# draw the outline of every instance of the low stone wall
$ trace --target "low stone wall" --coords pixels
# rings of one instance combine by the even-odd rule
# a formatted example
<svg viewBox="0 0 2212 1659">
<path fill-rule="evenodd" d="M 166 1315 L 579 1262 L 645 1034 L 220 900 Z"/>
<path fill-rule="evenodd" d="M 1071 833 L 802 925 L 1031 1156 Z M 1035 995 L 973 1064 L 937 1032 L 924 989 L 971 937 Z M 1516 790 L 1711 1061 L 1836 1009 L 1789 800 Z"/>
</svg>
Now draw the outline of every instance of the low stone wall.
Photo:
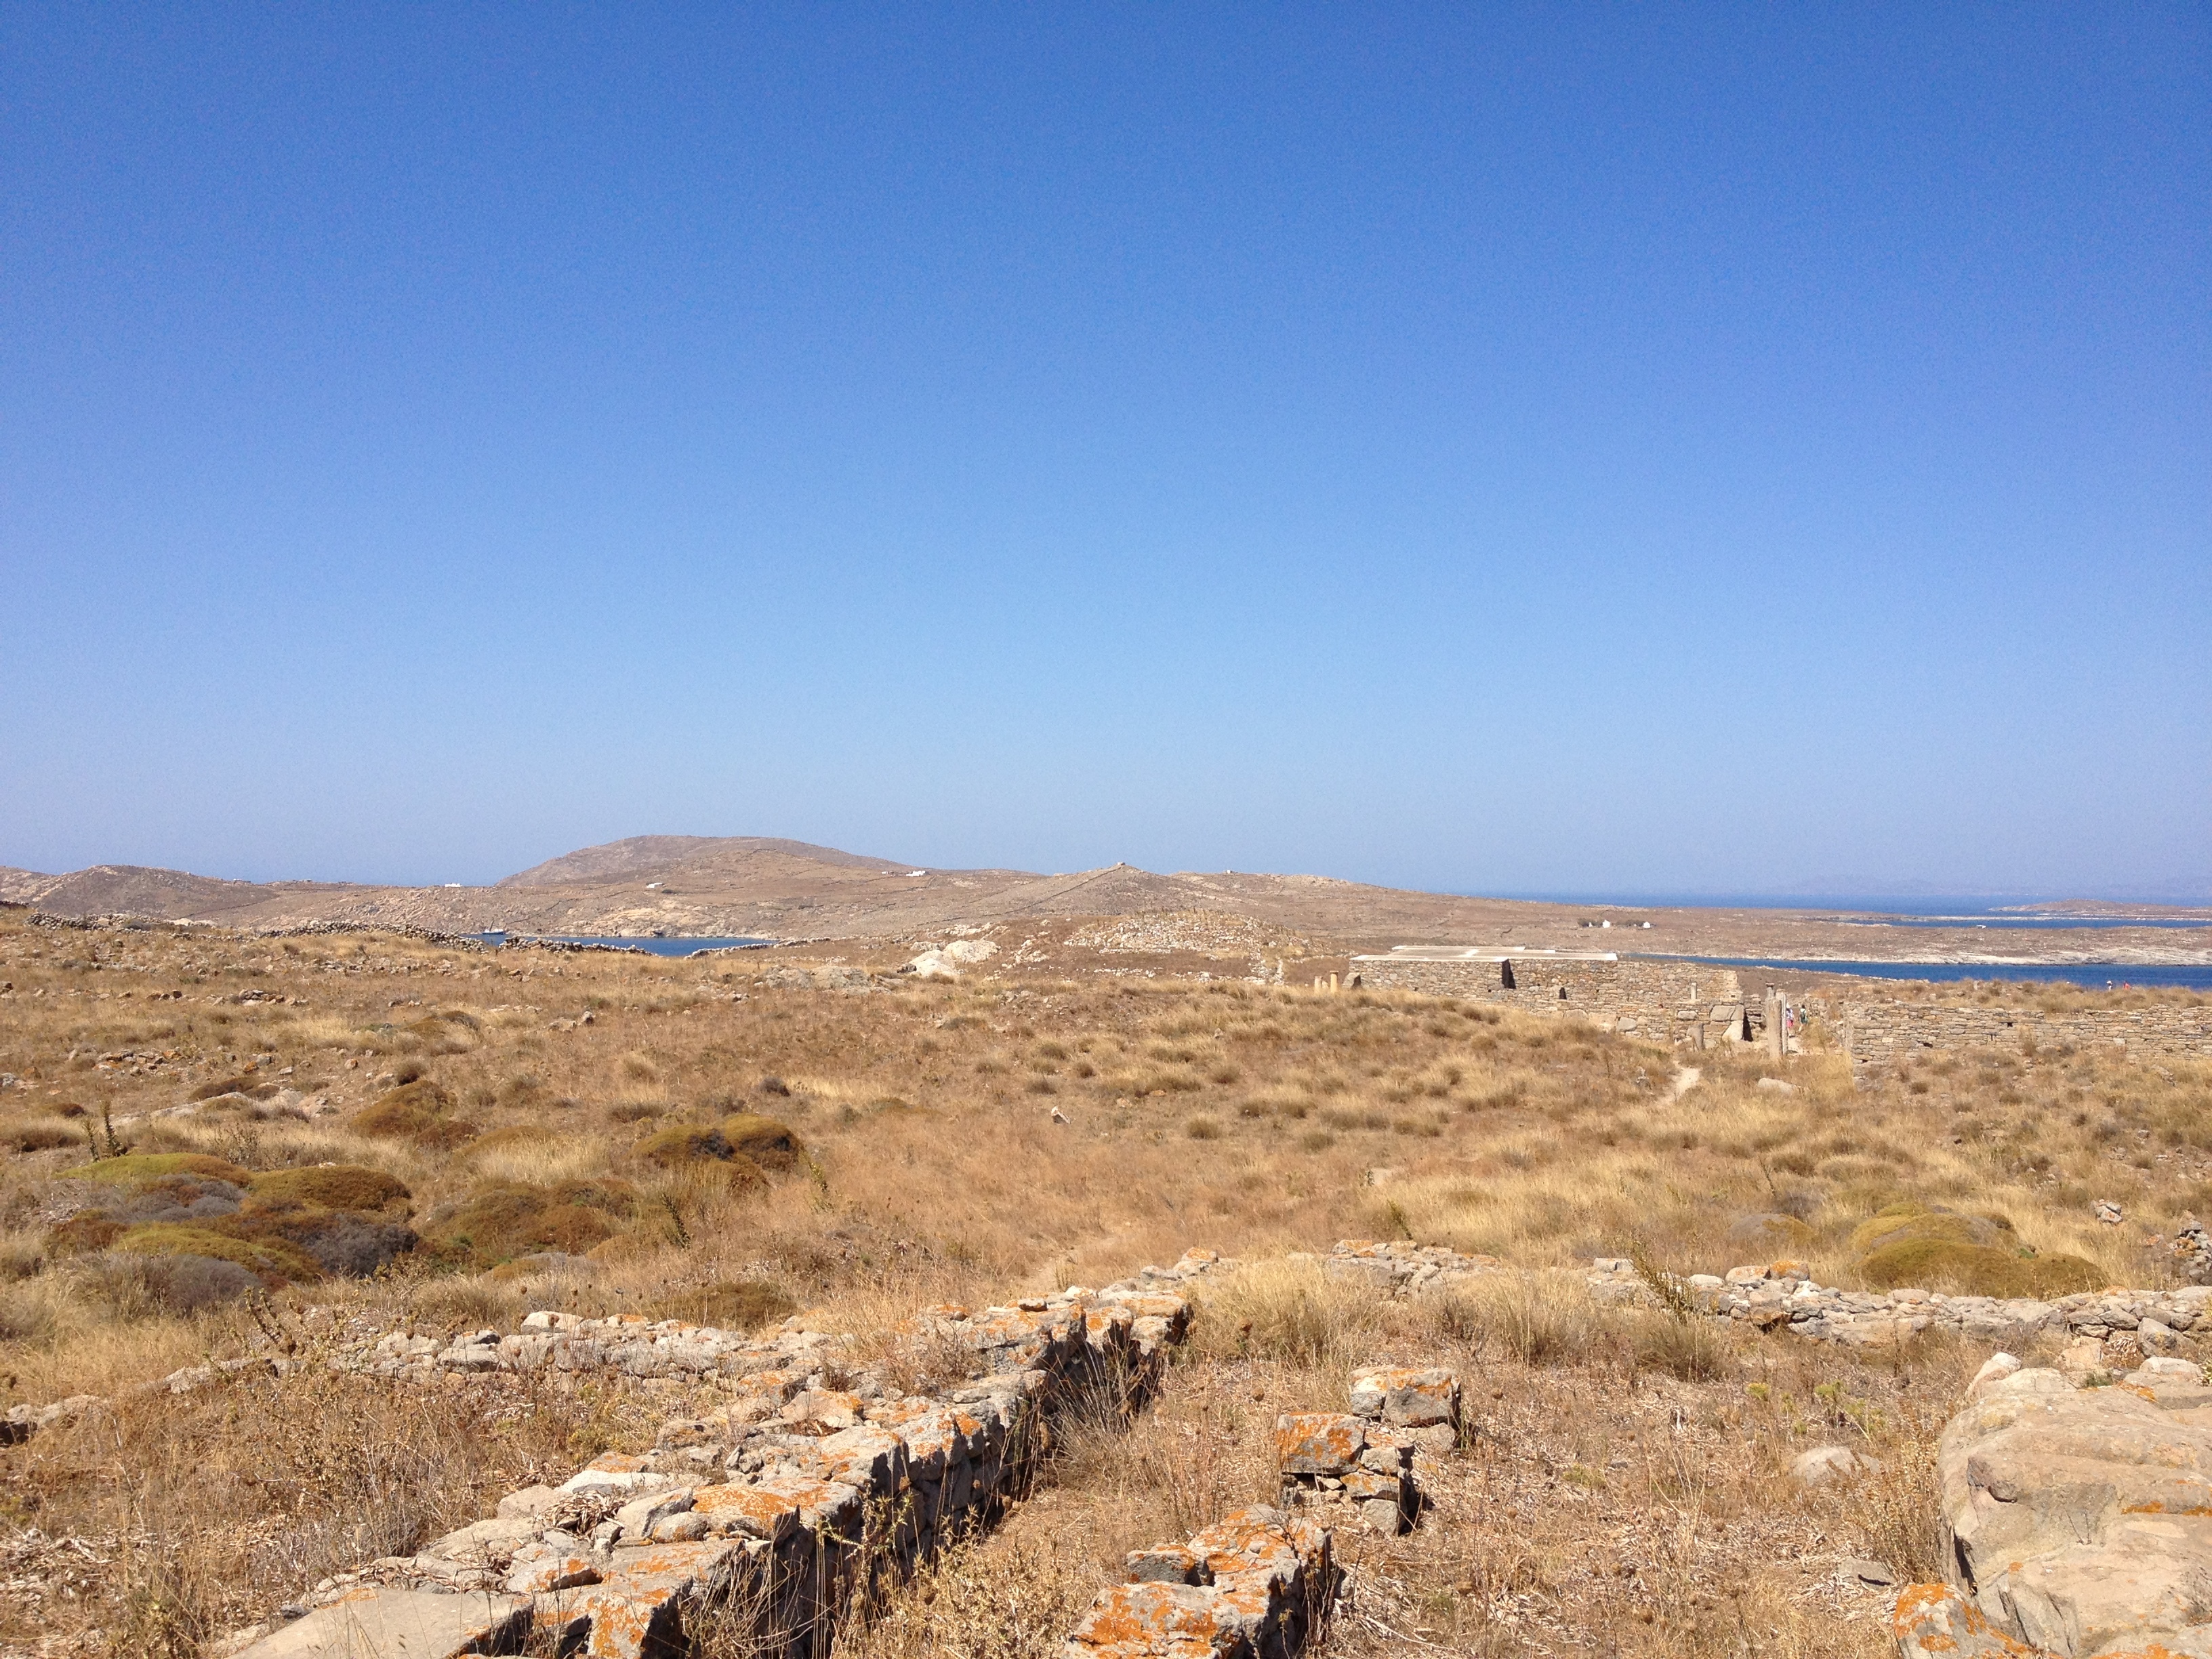
<svg viewBox="0 0 2212 1659">
<path fill-rule="evenodd" d="M 1133 1552 L 1127 1559 L 1129 1581 L 1101 1593 L 1066 1644 L 1066 1659 L 1291 1659 L 1325 1623 L 1337 1589 L 1328 1529 L 1271 1507 L 1255 1507 L 1231 1514 L 1182 1542 Z"/>
<path fill-rule="evenodd" d="M 523 1647 L 613 1659 L 684 1652 L 710 1616 L 737 1620 L 762 1659 L 818 1659 L 856 1589 L 908 1568 L 956 1531 L 988 1524 L 1045 1454 L 1053 1412 L 1090 1390 L 1128 1408 L 1152 1387 L 1167 1348 L 1183 1334 L 1196 1282 L 1239 1264 L 1197 1250 L 1100 1291 L 1071 1290 L 994 1309 L 923 1309 L 902 1334 L 960 1357 L 955 1379 L 913 1393 L 842 1338 L 795 1319 L 762 1336 L 677 1323 L 533 1313 L 518 1333 L 476 1332 L 450 1341 L 390 1334 L 307 1360 L 276 1354 L 175 1373 L 155 1387 L 182 1393 L 244 1368 L 334 1364 L 421 1382 L 520 1372 L 619 1372 L 696 1401 L 703 1387 L 727 1402 L 663 1420 L 652 1451 L 599 1457 L 562 1485 L 510 1493 L 490 1516 L 425 1547 L 323 1581 L 292 1620 L 224 1645 L 228 1659 L 403 1651 L 428 1659 Z M 1368 1525 L 1395 1533 L 1418 1516 L 1419 1458 L 1446 1452 L 1459 1433 L 1460 1380 L 1440 1367 L 1356 1371 L 1347 1413 L 1286 1416 L 1276 1424 L 1284 1509 L 1244 1510 L 1181 1543 L 1133 1553 L 1130 1583 L 1104 1594 L 1069 1642 L 1068 1659 L 1288 1659 L 1327 1613 L 1334 1580 L 1328 1530 L 1299 1512 L 1348 1503 Z M 1598 1258 L 1584 1277 L 1601 1297 L 1680 1308 L 1808 1340 L 1887 1346 L 1936 1326 L 1981 1340 L 2056 1330 L 2071 1338 L 2058 1368 L 2006 1388 L 2042 1412 L 2062 1395 L 2096 1404 L 2124 1395 L 2212 1421 L 2212 1389 L 2185 1352 L 2212 1328 L 2212 1286 L 2095 1292 L 2043 1302 L 1822 1288 L 1786 1261 L 1650 1284 L 1622 1259 Z M 1497 1259 L 1404 1242 L 1345 1241 L 1311 1262 L 1392 1297 L 1428 1294 L 1515 1270 Z M 2003 1651 L 2044 1614 L 2019 1586 L 1991 1579 L 2011 1601 L 1911 1592 L 1917 1626 L 1898 1627 L 1904 1651 L 1936 1653 L 1955 1633 Z M 1952 1493 L 1955 1470 L 1988 1469 L 2018 1414 L 1945 1439 L 1947 1519 L 1970 1577 L 1975 1550 L 2019 1553 L 1978 1488 Z M 2212 1563 L 2212 1503 L 2185 1512 Z M 23 1434 L 103 1401 L 81 1400 L 46 1408 Z M 2138 1509 L 2119 1506 L 2112 1535 L 2134 1550 Z"/>
<path fill-rule="evenodd" d="M 1456 1372 L 1440 1368 L 1369 1368 L 1355 1374 L 1350 1392 L 1351 1413 L 1286 1413 L 1276 1419 L 1274 1437 L 1281 1509 L 1255 1508 L 1235 1513 L 1187 1540 L 1133 1552 L 1126 1559 L 1129 1582 L 1100 1594 L 1067 1643 L 1065 1659 L 1292 1659 L 1332 1611 L 1336 1589 L 1331 1530 L 1303 1516 L 1351 1507 L 1370 1529 L 1394 1537 L 1416 1524 L 1422 1509 L 1415 1468 L 1417 1456 L 1441 1455 L 1456 1444 L 1462 1427 L 1462 1386 Z M 1206 1271 L 1234 1266 L 1217 1260 Z"/>
<path fill-rule="evenodd" d="M 2017 1341 L 2038 1331 L 2063 1332 L 2074 1345 L 2069 1366 L 2086 1373 L 2124 1370 L 2143 1357 L 2179 1352 L 2185 1338 L 2212 1334 L 2212 1285 L 2107 1290 L 2044 1300 L 1947 1295 L 1909 1288 L 1882 1293 L 1820 1286 L 1796 1264 L 1786 1261 L 1672 1280 L 1674 1289 L 1700 1311 L 1764 1329 L 1859 1347 L 1885 1346 L 1936 1327 L 1978 1340 Z M 518 1334 L 482 1330 L 447 1340 L 397 1333 L 339 1346 L 319 1362 L 410 1380 L 541 1370 L 572 1374 L 610 1370 L 634 1378 L 708 1383 L 747 1399 L 790 1386 L 839 1361 L 842 1340 L 804 1329 L 797 1319 L 762 1337 L 626 1315 L 597 1321 L 546 1312 L 529 1316 Z M 1516 1270 L 1498 1258 L 1405 1241 L 1340 1241 L 1325 1258 L 1293 1254 L 1291 1260 L 1317 1261 L 1329 1274 L 1362 1279 L 1387 1296 L 1406 1296 Z M 1119 1296 L 1132 1285 L 1178 1300 L 1193 1282 L 1240 1265 L 1208 1251 L 1192 1251 L 1170 1268 L 1147 1267 L 1133 1279 L 1098 1295 Z M 179 1370 L 137 1392 L 180 1394 L 251 1370 L 281 1374 L 307 1362 L 275 1352 Z M 100 1396 L 79 1395 L 42 1407 L 18 1406 L 0 1419 L 0 1444 L 12 1443 L 109 1403 Z M 1595 1258 L 1583 1277 L 1594 1293 L 1610 1300 L 1651 1303 L 1656 1299 L 1626 1258 Z M 1147 1322 L 1132 1329 L 1149 1354 L 1167 1332 Z M 721 1443 L 734 1450 L 748 1428 L 739 1421 Z M 982 1346 L 988 1326 L 975 1326 L 963 1340 Z M 775 1418 L 793 1409 L 788 1393 Z"/>
<path fill-rule="evenodd" d="M 1516 1008 L 1533 1014 L 1582 1018 L 1607 1030 L 1692 1048 L 1716 1048 L 1746 1035 L 1744 996 L 1736 970 L 1705 964 L 1644 960 L 1599 960 L 1530 955 L 1512 957 L 1513 986 L 1506 987 L 1499 961 L 1437 959 L 1376 956 L 1354 957 L 1351 969 L 1363 988 L 1407 990 Z"/>
<path fill-rule="evenodd" d="M 707 1328 L 536 1313 L 519 1334 L 478 1333 L 451 1344 L 390 1336 L 347 1352 L 342 1362 L 394 1376 L 599 1369 L 710 1382 L 730 1401 L 708 1416 L 665 1422 L 651 1453 L 599 1457 L 557 1489 L 533 1487 L 501 1499 L 497 1514 L 436 1540 L 413 1556 L 388 1558 L 319 1584 L 303 1616 L 228 1650 L 238 1659 L 389 1650 L 432 1659 L 542 1644 L 550 1651 L 615 1659 L 685 1651 L 709 1618 L 736 1620 L 758 1654 L 805 1659 L 826 1652 L 836 1620 L 860 1585 L 904 1571 L 955 1531 L 988 1523 L 1044 1452 L 1054 1412 L 1089 1392 L 1127 1408 L 1151 1389 L 1167 1346 L 1181 1339 L 1190 1306 L 1178 1286 L 1212 1268 L 1217 1258 L 1198 1252 L 1101 1291 L 1075 1289 L 981 1311 L 946 1305 L 923 1310 L 903 1334 L 960 1356 L 964 1376 L 924 1394 L 908 1393 L 884 1365 L 866 1364 L 846 1338 L 805 1329 L 797 1320 L 760 1339 Z"/>
<path fill-rule="evenodd" d="M 1725 1276 L 1699 1274 L 1668 1280 L 1669 1291 L 1701 1312 L 1762 1329 L 1857 1347 L 1888 1346 L 1931 1328 L 1950 1330 L 1972 1340 L 2015 1343 L 2040 1330 L 2063 1333 L 2069 1340 L 2066 1368 L 2084 1377 L 2124 1370 L 2147 1356 L 2176 1354 L 2192 1334 L 2212 1333 L 2212 1286 L 2191 1285 L 2172 1290 L 2110 1289 L 2044 1301 L 1946 1295 L 1908 1288 L 1882 1293 L 1820 1286 L 1795 1262 L 1733 1267 Z M 1333 1275 L 1361 1277 L 1392 1295 L 1409 1295 L 1513 1270 L 1496 1258 L 1402 1242 L 1345 1241 L 1323 1262 Z M 1607 1300 L 1657 1304 L 1655 1294 L 1626 1258 L 1596 1258 L 1585 1276 L 1591 1291 Z"/>
<path fill-rule="evenodd" d="M 1841 1036 L 1856 1079 L 1881 1078 L 1899 1060 L 1921 1052 L 2000 1049 L 2008 1053 L 2122 1048 L 2130 1055 L 2212 1057 L 2212 998 L 2181 1005 L 2051 1013 L 2026 1007 L 1991 1008 L 1910 999 L 1866 996 L 1846 1000 L 1841 1007 Z"/>
<path fill-rule="evenodd" d="M 1275 1442 L 1282 1501 L 1292 1506 L 1349 1503 L 1356 1505 L 1366 1526 L 1388 1536 L 1403 1533 L 1417 1522 L 1421 1503 L 1415 1468 L 1417 1454 L 1438 1455 L 1456 1444 L 1461 1425 L 1462 1388 L 1456 1372 L 1437 1367 L 1371 1369 L 1355 1375 L 1351 1391 L 1351 1413 L 1285 1413 L 1276 1419 Z"/>
</svg>

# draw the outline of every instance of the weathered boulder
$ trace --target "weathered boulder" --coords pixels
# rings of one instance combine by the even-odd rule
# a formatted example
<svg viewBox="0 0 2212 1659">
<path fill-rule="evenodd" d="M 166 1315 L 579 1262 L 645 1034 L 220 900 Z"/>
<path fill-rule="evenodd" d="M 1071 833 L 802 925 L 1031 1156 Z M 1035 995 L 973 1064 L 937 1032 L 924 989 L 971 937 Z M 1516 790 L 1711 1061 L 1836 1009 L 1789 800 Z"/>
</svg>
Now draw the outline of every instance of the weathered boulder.
<svg viewBox="0 0 2212 1659">
<path fill-rule="evenodd" d="M 1978 1379 L 1972 1399 L 1944 1430 L 1938 1453 L 1945 1550 L 1955 1584 L 1996 1633 L 2074 1659 L 2150 1649 L 2212 1659 L 2212 1409 L 2197 1367 L 2159 1360 L 2110 1387 L 2077 1389 L 2059 1371 L 2033 1367 Z"/>
<path fill-rule="evenodd" d="M 1358 1418 L 1341 1413 L 1304 1413 L 1279 1415 L 1274 1429 L 1278 1466 L 1284 1474 L 1340 1476 L 1356 1466 L 1366 1440 L 1365 1425 Z"/>
<path fill-rule="evenodd" d="M 1901 1659 L 2037 1659 L 2037 1651 L 1992 1628 L 1986 1618 L 1947 1584 L 1915 1584 L 1900 1592 L 1894 1610 L 1892 1632 Z"/>
</svg>

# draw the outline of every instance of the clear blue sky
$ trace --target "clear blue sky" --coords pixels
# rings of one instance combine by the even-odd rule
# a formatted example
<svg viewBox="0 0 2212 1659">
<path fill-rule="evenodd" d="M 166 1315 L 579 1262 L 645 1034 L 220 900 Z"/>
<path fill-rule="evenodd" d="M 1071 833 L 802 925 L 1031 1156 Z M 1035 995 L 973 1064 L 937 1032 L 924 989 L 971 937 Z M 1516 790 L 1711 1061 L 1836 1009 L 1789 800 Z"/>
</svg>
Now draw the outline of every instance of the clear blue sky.
<svg viewBox="0 0 2212 1659">
<path fill-rule="evenodd" d="M 2051 891 L 2212 891 L 2212 14 L 2203 6 L 57 7 L 11 0 L 0 21 L 0 864 L 161 863 L 231 876 L 479 880 L 581 844 L 641 832 L 782 834 L 931 864 L 1303 870 L 1467 890 L 1764 890 L 1808 881 Z"/>
</svg>

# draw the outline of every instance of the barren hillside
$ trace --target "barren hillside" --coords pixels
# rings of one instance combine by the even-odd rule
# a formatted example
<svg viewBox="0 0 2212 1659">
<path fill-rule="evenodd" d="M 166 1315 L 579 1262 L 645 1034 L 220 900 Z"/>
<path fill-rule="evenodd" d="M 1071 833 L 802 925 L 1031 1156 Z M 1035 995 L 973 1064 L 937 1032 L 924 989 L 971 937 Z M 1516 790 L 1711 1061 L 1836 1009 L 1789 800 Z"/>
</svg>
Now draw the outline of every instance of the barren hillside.
<svg viewBox="0 0 2212 1659">
<path fill-rule="evenodd" d="M 61 877 L 0 868 L 0 898 L 64 915 L 131 915 L 266 929 L 329 922 L 550 935 L 750 936 L 789 940 L 910 939 L 955 927 L 1073 917 L 1202 911 L 1232 914 L 1288 932 L 1325 936 L 1348 951 L 1415 942 L 1615 949 L 1666 954 L 1954 962 L 2212 963 L 2212 911 L 2161 911 L 2169 919 L 2200 917 L 2203 928 L 1996 929 L 1893 925 L 1818 910 L 1565 904 L 1467 896 L 1375 886 L 1322 876 L 1230 872 L 1154 873 L 1123 863 L 1075 873 L 1044 874 L 1001 868 L 945 870 L 776 838 L 650 836 L 577 850 L 484 886 L 394 887 L 319 882 L 249 883 L 128 866 L 98 866 Z"/>
</svg>

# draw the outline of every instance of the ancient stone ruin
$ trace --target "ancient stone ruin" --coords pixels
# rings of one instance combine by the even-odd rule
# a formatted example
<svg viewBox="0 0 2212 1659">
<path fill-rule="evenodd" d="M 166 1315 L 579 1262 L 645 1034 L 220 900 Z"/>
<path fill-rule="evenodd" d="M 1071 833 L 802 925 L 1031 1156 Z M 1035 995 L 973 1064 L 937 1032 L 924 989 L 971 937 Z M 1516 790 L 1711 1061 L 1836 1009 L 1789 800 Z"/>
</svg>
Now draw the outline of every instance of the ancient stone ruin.
<svg viewBox="0 0 2212 1659">
<path fill-rule="evenodd" d="M 1461 1385 L 1456 1374 L 1447 1369 L 1385 1368 L 1357 1374 L 1351 1390 L 1352 1413 L 1285 1414 L 1277 1419 L 1274 1442 L 1285 1505 L 1319 1504 L 1338 1500 L 1354 1503 L 1369 1528 L 1389 1536 L 1407 1530 L 1418 1520 L 1421 1501 L 1414 1468 L 1417 1451 L 1438 1455 L 1456 1444 L 1461 1425 Z"/>
<path fill-rule="evenodd" d="M 1621 958 L 1615 953 L 1401 945 L 1387 954 L 1353 957 L 1350 965 L 1357 983 L 1367 988 L 1404 990 L 1509 1006 L 1534 1014 L 1581 1018 L 1620 1033 L 1693 1049 L 1716 1048 L 1750 1038 L 1763 1015 L 1747 1007 L 1736 971 L 1694 963 Z"/>
<path fill-rule="evenodd" d="M 1586 1020 L 1603 1029 L 1689 1049 L 1718 1049 L 1737 1042 L 1778 1039 L 1771 1000 L 1747 1000 L 1736 971 L 1698 963 L 1620 957 L 1613 952 L 1400 945 L 1386 954 L 1357 956 L 1350 963 L 1355 983 L 1512 1007 L 1528 1013 Z M 2023 1000 L 2006 1006 L 1969 1006 L 1915 995 L 1887 994 L 1872 987 L 1842 998 L 1835 1025 L 1857 1082 L 1876 1079 L 1915 1053 L 1996 1048 L 2014 1053 L 2116 1046 L 2136 1056 L 2212 1056 L 2212 1011 L 2200 1001 L 2051 1012 Z"/>
<path fill-rule="evenodd" d="M 276 1353 L 177 1372 L 157 1388 L 205 1388 L 243 1367 L 333 1364 L 422 1382 L 520 1371 L 606 1372 L 711 1388 L 726 1403 L 663 1422 L 651 1452 L 599 1456 L 562 1484 L 509 1493 L 489 1516 L 422 1547 L 323 1581 L 296 1616 L 230 1649 L 234 1659 L 548 1650 L 618 1659 L 682 1652 L 716 1621 L 736 1621 L 759 1653 L 814 1659 L 859 1593 L 895 1580 L 950 1539 L 988 1524 L 1036 1472 L 1061 1410 L 1134 1409 L 1187 1326 L 1195 1283 L 1236 1262 L 1198 1250 L 1099 1291 L 1073 1289 L 995 1309 L 923 1309 L 901 1334 L 959 1357 L 937 1381 L 916 1377 L 796 1318 L 758 1336 L 662 1321 L 531 1314 L 520 1331 L 441 1340 L 394 1333 L 305 1360 Z M 1816 1340 L 1887 1345 L 1939 1325 L 1974 1340 L 2060 1333 L 2067 1344 L 2057 1369 L 2027 1369 L 2002 1352 L 1983 1368 L 1938 1452 L 1948 1584 L 1907 1586 L 1897 1601 L 1895 1638 L 1905 1657 L 2212 1656 L 2212 1383 L 2175 1351 L 2212 1311 L 2212 1288 L 2087 1293 L 2046 1302 L 1828 1290 L 1788 1262 L 1678 1279 L 1601 1258 L 1583 1275 L 1593 1292 Z M 1102 1594 L 1069 1639 L 1068 1659 L 1291 1659 L 1328 1617 L 1336 1587 L 1329 1524 L 1340 1516 L 1390 1536 L 1419 1522 L 1425 1461 L 1450 1452 L 1462 1431 L 1461 1379 L 1441 1366 L 1355 1370 L 1346 1410 L 1277 1419 L 1278 1507 L 1241 1510 L 1184 1540 L 1132 1553 L 1127 1582 Z M 1417 1296 L 1515 1271 L 1494 1259 L 1404 1242 L 1344 1241 L 1317 1265 L 1390 1297 Z M 20 1436 L 85 1407 L 64 1401 L 15 1425 Z"/>
<path fill-rule="evenodd" d="M 1102 1592 L 1068 1639 L 1066 1659 L 1289 1659 L 1320 1629 L 1330 1609 L 1337 1586 L 1328 1529 L 1271 1507 L 1256 1507 L 1233 1513 L 1181 1542 L 1133 1552 L 1127 1559 L 1128 1582 Z"/>
<path fill-rule="evenodd" d="M 2052 1012 L 2023 1004 L 1996 1008 L 1869 994 L 1844 1000 L 1838 1024 L 1856 1079 L 1881 1077 L 1902 1060 L 1921 1052 L 1998 1049 L 2014 1054 L 2117 1047 L 2132 1057 L 2212 1055 L 2212 1006 L 2201 1000 L 2134 1008 L 2111 1008 Z"/>
<path fill-rule="evenodd" d="M 800 1658 L 824 1651 L 834 1620 L 862 1586 L 903 1571 L 956 1534 L 988 1523 L 1043 1454 L 1054 1414 L 1083 1400 L 1127 1410 L 1152 1386 L 1165 1346 L 1181 1338 L 1190 1305 L 1176 1287 L 1212 1260 L 1196 1255 L 1100 1291 L 1074 1289 L 998 1309 L 925 1309 L 908 1331 L 961 1355 L 960 1376 L 922 1393 L 909 1392 L 884 1365 L 863 1364 L 848 1340 L 787 1324 L 766 1338 L 691 1326 L 533 1314 L 522 1334 L 479 1336 L 425 1353 L 387 1336 L 356 1362 L 396 1373 L 617 1366 L 636 1376 L 677 1374 L 714 1381 L 730 1402 L 712 1416 L 667 1424 L 653 1453 L 599 1457 L 558 1488 L 533 1487 L 502 1498 L 495 1515 L 439 1539 L 413 1556 L 382 1559 L 318 1585 L 310 1611 L 237 1651 L 237 1659 L 298 1659 L 306 1655 L 404 1652 L 421 1659 L 516 1650 L 526 1641 L 605 1659 L 679 1651 L 715 1619 L 739 1620 L 759 1652 Z"/>
</svg>

